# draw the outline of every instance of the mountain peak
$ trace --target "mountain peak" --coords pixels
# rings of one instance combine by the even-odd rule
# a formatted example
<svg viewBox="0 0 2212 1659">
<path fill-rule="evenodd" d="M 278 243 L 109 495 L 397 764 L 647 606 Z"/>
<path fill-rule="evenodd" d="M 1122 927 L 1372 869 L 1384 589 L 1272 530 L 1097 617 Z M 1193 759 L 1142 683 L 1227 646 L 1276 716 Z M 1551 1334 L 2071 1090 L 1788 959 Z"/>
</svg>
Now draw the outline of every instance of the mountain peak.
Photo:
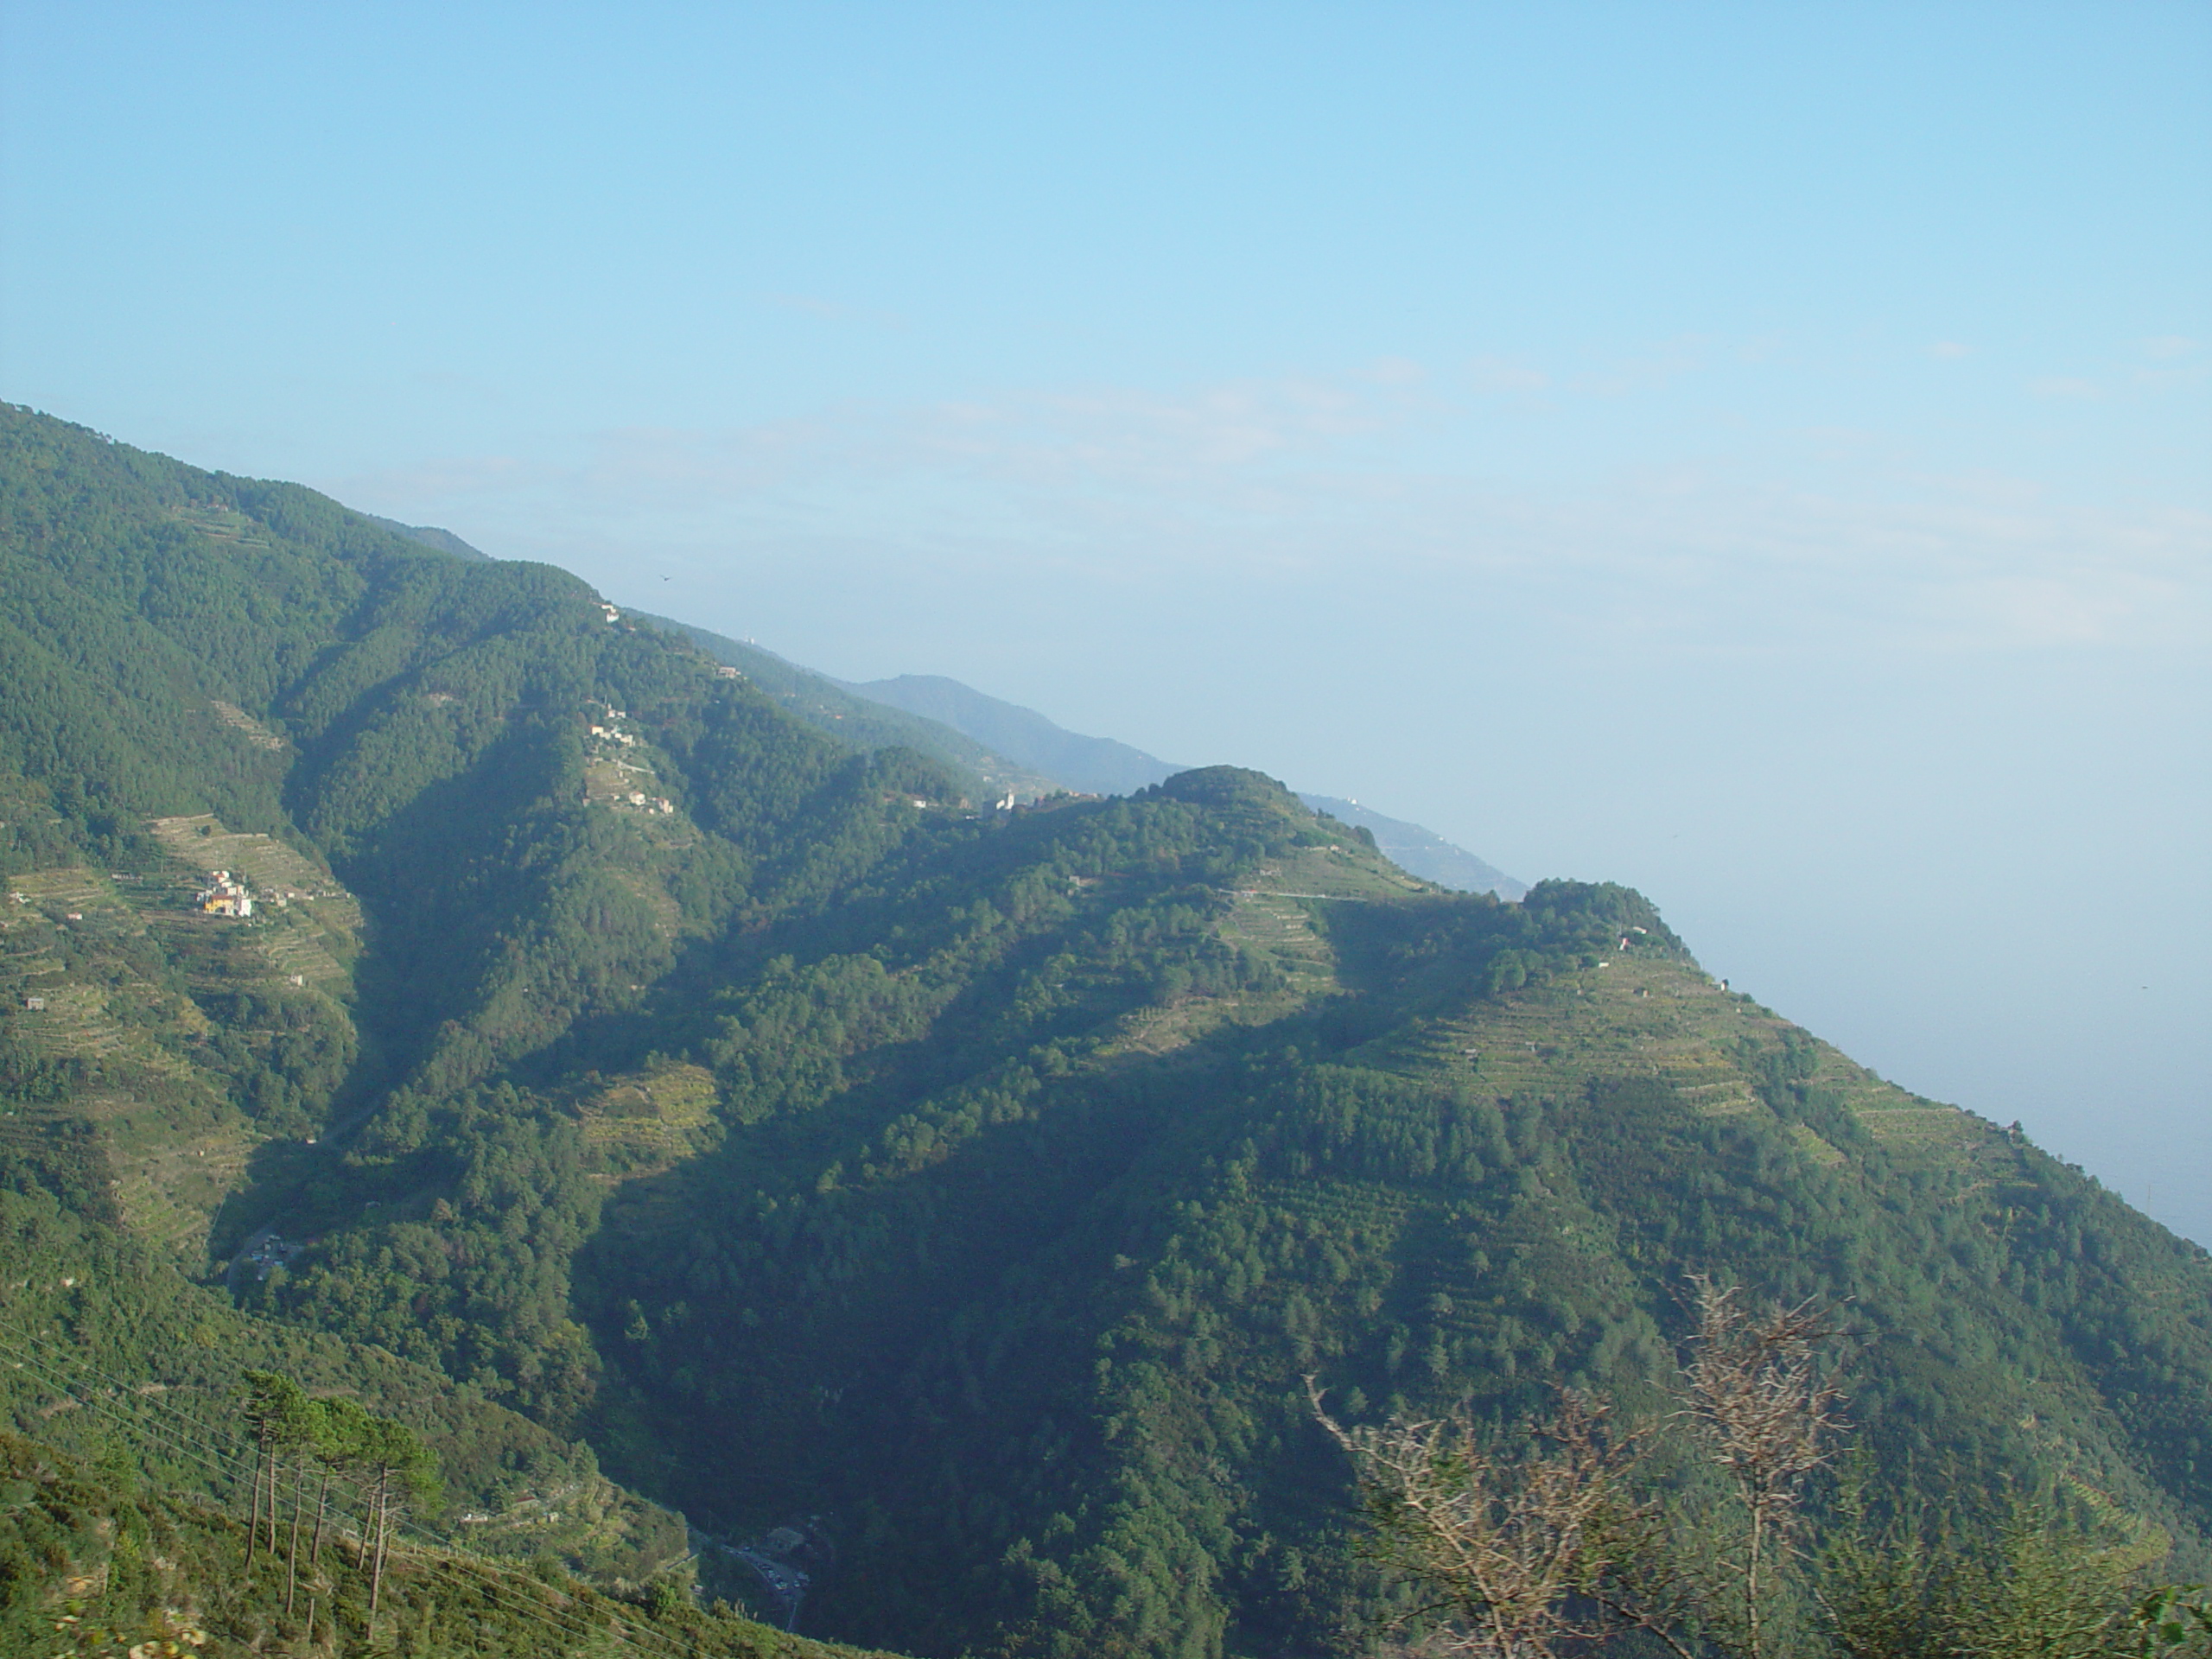
<svg viewBox="0 0 2212 1659">
<path fill-rule="evenodd" d="M 994 697 L 948 677 L 934 675 L 903 675 L 875 681 L 845 684 L 844 689 L 860 696 L 949 726 L 1011 760 L 1054 779 L 1071 791 L 1109 795 L 1128 794 L 1163 780 L 1181 768 L 1122 742 L 1068 731 L 1034 710 Z"/>
<path fill-rule="evenodd" d="M 1264 806 L 1281 812 L 1304 814 L 1301 805 L 1285 784 L 1257 771 L 1226 764 L 1179 772 L 1155 786 L 1161 796 L 1191 804 L 1218 807 Z"/>
<path fill-rule="evenodd" d="M 1165 781 L 1185 769 L 1124 743 L 1069 732 L 1037 711 L 1003 701 L 941 675 L 905 675 L 872 682 L 844 684 L 842 689 L 862 698 L 951 728 L 1012 762 L 1076 791 L 1125 796 Z M 1380 851 L 1400 868 L 1426 881 L 1459 891 L 1493 893 L 1506 899 L 1518 899 L 1527 885 L 1421 825 L 1386 817 L 1346 799 L 1300 792 L 1305 806 L 1370 832 Z"/>
</svg>

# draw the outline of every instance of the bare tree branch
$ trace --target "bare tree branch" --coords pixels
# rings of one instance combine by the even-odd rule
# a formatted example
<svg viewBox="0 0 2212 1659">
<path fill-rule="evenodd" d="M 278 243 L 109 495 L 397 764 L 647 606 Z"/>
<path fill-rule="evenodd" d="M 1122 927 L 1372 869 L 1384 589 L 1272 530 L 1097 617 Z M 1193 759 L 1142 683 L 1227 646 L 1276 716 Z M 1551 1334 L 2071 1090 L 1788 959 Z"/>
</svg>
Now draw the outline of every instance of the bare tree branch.
<svg viewBox="0 0 2212 1659">
<path fill-rule="evenodd" d="M 1561 1641 L 1595 1638 L 1627 1623 L 1653 1629 L 1684 1659 L 1688 1652 L 1632 1611 L 1624 1598 L 1605 1593 L 1615 1548 L 1643 1511 L 1627 1497 L 1627 1478 L 1643 1455 L 1644 1435 L 1615 1432 L 1606 1402 L 1563 1390 L 1553 1415 L 1529 1429 L 1528 1442 L 1518 1452 L 1491 1446 L 1465 1416 L 1346 1429 L 1327 1413 L 1314 1378 L 1305 1379 L 1315 1419 L 1355 1463 L 1376 1558 L 1431 1591 L 1451 1622 L 1423 1644 L 1423 1651 L 1476 1659 L 1548 1659 Z"/>
<path fill-rule="evenodd" d="M 1811 1300 L 1759 1314 L 1745 1306 L 1736 1287 L 1722 1288 L 1708 1277 L 1692 1278 L 1696 1325 L 1689 1361 L 1681 1370 L 1686 1399 L 1683 1413 L 1698 1428 L 1711 1461 L 1729 1477 L 1749 1525 L 1745 1560 L 1732 1565 L 1740 1578 L 1741 1613 L 1751 1659 L 1763 1659 L 1766 1603 L 1777 1572 L 1776 1559 L 1789 1556 L 1808 1477 L 1832 1461 L 1838 1437 L 1850 1427 L 1841 1413 L 1842 1391 L 1820 1366 L 1820 1346 L 1836 1334 L 1825 1311 Z"/>
</svg>

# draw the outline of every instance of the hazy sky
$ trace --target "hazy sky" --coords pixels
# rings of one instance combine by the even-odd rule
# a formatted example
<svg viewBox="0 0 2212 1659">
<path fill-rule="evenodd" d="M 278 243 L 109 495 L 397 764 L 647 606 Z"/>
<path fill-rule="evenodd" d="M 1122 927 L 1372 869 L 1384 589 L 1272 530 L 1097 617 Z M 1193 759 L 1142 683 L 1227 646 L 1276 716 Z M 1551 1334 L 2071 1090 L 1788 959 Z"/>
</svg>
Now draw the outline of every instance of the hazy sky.
<svg viewBox="0 0 2212 1659">
<path fill-rule="evenodd" d="M 2212 1243 L 2212 6 L 2181 4 L 512 6 L 7 4 L 0 18 L 0 394 L 209 467 L 307 480 L 353 504 L 576 569 L 615 599 L 684 616 L 851 678 L 934 671 L 1177 760 L 1236 761 L 1427 824 L 1517 874 L 1619 879 L 1649 892 L 1709 966 L 1906 1085 L 2011 1122 Z"/>
</svg>

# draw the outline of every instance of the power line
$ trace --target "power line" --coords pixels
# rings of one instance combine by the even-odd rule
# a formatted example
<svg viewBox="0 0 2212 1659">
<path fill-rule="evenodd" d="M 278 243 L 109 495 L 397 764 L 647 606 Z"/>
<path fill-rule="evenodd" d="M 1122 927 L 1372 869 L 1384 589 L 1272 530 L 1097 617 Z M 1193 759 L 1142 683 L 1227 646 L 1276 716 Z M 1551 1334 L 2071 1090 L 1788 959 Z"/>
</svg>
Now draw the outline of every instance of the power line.
<svg viewBox="0 0 2212 1659">
<path fill-rule="evenodd" d="M 203 1431 L 213 1431 L 207 1421 L 162 1401 L 141 1395 L 134 1385 L 78 1355 L 48 1357 L 37 1351 L 15 1346 L 0 1334 L 0 1349 L 12 1348 L 27 1357 L 16 1363 L 31 1370 L 40 1379 L 86 1408 L 98 1411 L 164 1443 L 215 1471 L 236 1481 L 238 1473 L 228 1462 L 258 1454 L 233 1438 L 227 1448 L 203 1437 L 173 1430 L 168 1434 L 117 1410 L 105 1400 L 75 1393 L 65 1380 L 50 1375 L 65 1361 L 107 1384 L 110 1399 L 125 1400 L 145 1410 L 175 1416 Z M 442 1535 L 419 1521 L 402 1520 L 400 1529 L 418 1535 L 417 1541 L 452 1551 L 455 1555 L 480 1561 L 488 1572 L 511 1571 L 472 1550 L 451 1535 Z M 335 1475 L 334 1484 L 365 1501 L 369 1488 L 350 1476 Z M 632 1626 L 639 1633 L 665 1643 L 671 1639 L 650 1628 Z M 628 1623 L 618 1612 L 613 1615 L 617 1622 Z M 7 1328 L 6 1321 L 0 1321 L 0 1332 Z"/>
<path fill-rule="evenodd" d="M 679 1656 L 696 1649 L 632 1621 L 610 1605 L 605 1609 L 607 1624 L 593 1624 L 536 1601 L 520 1601 L 499 1592 L 500 1579 L 519 1577 L 513 1570 L 480 1555 L 449 1536 L 442 1536 L 420 1522 L 401 1518 L 393 1530 L 420 1547 L 415 1559 L 456 1583 L 491 1597 L 503 1606 L 567 1636 L 610 1635 L 632 1647 L 640 1637 Z M 65 1376 L 55 1376 L 60 1363 L 0 1336 L 0 1349 L 25 1356 L 16 1363 L 82 1408 L 102 1414 L 235 1482 L 240 1477 L 234 1462 L 247 1453 L 235 1444 L 227 1451 L 207 1440 L 174 1430 L 168 1433 L 113 1408 L 106 1400 L 73 1389 Z M 204 1421 L 149 1397 L 80 1357 L 67 1356 L 68 1362 L 107 1382 L 111 1397 L 124 1397 L 156 1414 L 172 1414 L 199 1427 L 209 1427 Z M 370 1494 L 366 1485 L 340 1474 L 334 1483 L 365 1504 Z M 453 1561 L 467 1561 L 483 1578 L 467 1577 Z M 0 1320 L 0 1331 L 22 1329 Z M 365 1548 L 365 1538 L 356 1537 L 357 1546 Z"/>
<path fill-rule="evenodd" d="M 226 1453 L 204 1441 L 161 1436 L 160 1433 L 113 1409 L 103 1401 L 73 1393 L 65 1382 L 48 1375 L 54 1367 L 35 1357 L 18 1363 L 48 1386 L 67 1395 L 81 1407 L 113 1419 L 177 1450 L 182 1450 L 186 1456 L 236 1480 L 238 1472 L 221 1459 L 245 1455 L 237 1452 Z M 418 1553 L 414 1558 L 434 1572 L 441 1572 L 456 1582 L 490 1596 L 509 1610 L 533 1618 L 561 1634 L 570 1637 L 609 1634 L 624 1640 L 626 1632 L 564 1619 L 560 1611 L 533 1603 L 521 1603 L 499 1594 L 492 1574 L 501 1570 L 486 1562 L 481 1568 L 486 1578 L 482 1583 L 467 1578 L 435 1554 Z M 677 1653 L 682 1650 L 658 1631 L 644 1630 L 615 1614 L 611 1616 L 613 1623 L 659 1641 Z M 369 1491 L 364 1484 L 340 1475 L 334 1483 L 365 1503 Z M 395 1529 L 404 1537 L 410 1530 L 427 1534 L 429 1529 L 402 1519 Z M 357 1534 L 355 1542 L 358 1549 L 366 1549 L 366 1538 Z M 435 1547 L 445 1542 L 432 1536 L 419 1541 Z M 0 1338 L 0 1346 L 10 1345 Z M 466 1554 L 454 1548 L 455 1555 Z"/>
<path fill-rule="evenodd" d="M 167 1433 L 115 1408 L 106 1399 L 80 1395 L 71 1388 L 67 1378 L 51 1376 L 52 1365 L 30 1351 L 15 1349 L 31 1357 L 16 1361 L 17 1368 L 29 1370 L 34 1376 L 79 1407 L 106 1416 L 152 1439 L 173 1453 L 177 1452 L 219 1473 L 235 1478 L 235 1473 L 222 1460 L 236 1454 L 196 1438 L 172 1432 Z M 0 1347 L 11 1346 L 0 1338 Z"/>
</svg>

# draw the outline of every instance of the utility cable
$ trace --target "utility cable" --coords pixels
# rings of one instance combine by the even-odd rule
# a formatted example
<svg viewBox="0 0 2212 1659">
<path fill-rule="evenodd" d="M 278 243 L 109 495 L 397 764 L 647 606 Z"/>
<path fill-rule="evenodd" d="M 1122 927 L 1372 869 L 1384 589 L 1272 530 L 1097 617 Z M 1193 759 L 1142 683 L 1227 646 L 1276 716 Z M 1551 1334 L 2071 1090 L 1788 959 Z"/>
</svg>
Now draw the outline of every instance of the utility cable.
<svg viewBox="0 0 2212 1659">
<path fill-rule="evenodd" d="M 588 1623 L 539 1602 L 518 1600 L 499 1592 L 499 1578 L 520 1576 L 453 1539 L 439 1535 L 422 1522 L 402 1518 L 392 1529 L 423 1551 L 415 1558 L 457 1583 L 488 1596 L 509 1610 L 533 1618 L 565 1636 L 610 1635 L 635 1645 L 629 1638 L 642 1636 L 680 1656 L 690 1644 L 680 1644 L 664 1633 L 636 1624 L 611 1607 L 606 1611 L 613 1628 Z M 235 1481 L 240 1478 L 233 1461 L 246 1457 L 249 1447 L 225 1451 L 203 1440 L 173 1432 L 165 1434 L 97 1397 L 86 1397 L 54 1375 L 55 1363 L 0 1338 L 0 1351 L 10 1350 L 28 1357 L 17 1362 L 38 1380 L 84 1408 L 101 1414 Z M 118 1380 L 80 1359 L 73 1363 L 107 1379 L 112 1390 L 156 1411 L 176 1410 L 125 1389 Z M 367 1485 L 340 1475 L 334 1483 L 365 1505 L 370 1495 Z M 483 1576 L 480 1580 L 469 1577 L 452 1563 L 454 1558 L 470 1561 Z M 190 1422 L 207 1427 L 185 1413 L 175 1412 Z M 365 1548 L 366 1539 L 357 1537 L 357 1545 Z"/>
<path fill-rule="evenodd" d="M 224 1431 L 229 1425 L 219 1426 L 166 1401 L 141 1392 L 141 1386 L 110 1373 L 79 1355 L 52 1352 L 37 1345 L 18 1346 L 16 1351 L 28 1355 L 28 1361 L 53 1372 L 66 1364 L 101 1382 L 111 1397 L 125 1400 L 144 1409 L 168 1414 L 200 1431 L 195 1439 L 221 1456 L 230 1456 L 238 1442 L 233 1427 L 227 1435 Z M 36 1336 L 13 1326 L 22 1342 L 35 1345 Z M 6 1321 L 0 1321 L 0 1333 L 10 1329 Z M 229 1449 L 222 1446 L 218 1437 L 231 1443 Z M 0 1344 L 8 1341 L 4 1334 L 0 1334 Z"/>
<path fill-rule="evenodd" d="M 47 1375 L 56 1363 L 34 1352 L 23 1363 L 32 1366 L 40 1379 L 87 1408 L 96 1410 L 158 1441 L 236 1482 L 239 1473 L 223 1460 L 252 1456 L 251 1447 L 239 1447 L 235 1440 L 227 1450 L 202 1439 L 173 1433 L 164 1435 L 134 1417 L 118 1412 L 98 1400 L 80 1397 L 63 1381 Z M 441 1535 L 419 1520 L 402 1518 L 394 1530 L 419 1546 L 448 1552 L 451 1556 L 472 1561 L 488 1577 L 485 1593 L 497 1594 L 489 1586 L 498 1581 L 494 1575 L 519 1576 L 514 1570 L 473 1549 L 452 1535 Z M 112 1397 L 126 1398 L 146 1410 L 171 1413 L 203 1429 L 208 1427 L 204 1420 L 138 1394 L 133 1387 L 83 1358 L 71 1356 L 71 1363 L 107 1382 Z M 680 1654 L 684 1648 L 661 1631 L 638 1624 L 609 1605 L 607 1618 L 632 1636 L 642 1637 Z M 340 1474 L 334 1478 L 341 1491 L 348 1489 L 365 1507 L 370 1496 L 368 1486 Z M 584 1626 L 569 1633 L 584 1634 L 600 1626 Z M 522 1607 L 503 1600 L 503 1604 L 524 1611 Z"/>
<path fill-rule="evenodd" d="M 45 1374 L 58 1369 L 61 1360 L 17 1347 L 14 1351 L 28 1357 L 19 1363 L 35 1369 L 33 1374 L 87 1408 L 99 1411 L 163 1443 L 236 1482 L 239 1473 L 224 1461 L 258 1455 L 233 1438 L 230 1448 L 175 1430 L 167 1435 L 98 1400 L 80 1396 L 62 1380 Z M 130 1382 L 78 1356 L 67 1356 L 67 1362 L 106 1382 L 111 1398 L 126 1399 L 144 1410 L 172 1414 L 202 1430 L 213 1430 L 205 1421 L 160 1400 L 140 1395 Z M 484 1572 L 514 1575 L 513 1571 L 474 1550 L 453 1535 L 442 1535 L 418 1520 L 405 1519 L 398 1522 L 398 1531 L 417 1535 L 412 1541 L 481 1564 Z M 638 1624 L 610 1608 L 609 1618 L 638 1634 L 681 1650 L 664 1633 Z M 365 1503 L 370 1493 L 366 1485 L 342 1474 L 334 1477 L 336 1484 Z M 0 1349 L 16 1347 L 0 1334 Z M 0 1332 L 7 1329 L 7 1322 L 0 1320 Z"/>
<path fill-rule="evenodd" d="M 180 1454 L 219 1473 L 235 1478 L 235 1472 L 222 1460 L 236 1454 L 175 1431 L 166 1433 L 111 1405 L 110 1396 L 80 1395 L 65 1376 L 54 1376 L 52 1363 L 30 1352 L 15 1363 L 50 1389 L 64 1395 L 81 1408 L 93 1411 L 147 1437 L 172 1454 Z M 0 1351 L 26 1352 L 0 1339 Z"/>
<path fill-rule="evenodd" d="M 430 1551 L 443 1541 L 425 1538 L 413 1541 L 430 1548 L 414 1556 L 419 1562 L 474 1590 L 489 1596 L 511 1611 L 535 1618 L 558 1634 L 572 1637 L 608 1633 L 625 1640 L 624 1632 L 563 1620 L 559 1611 L 534 1603 L 525 1604 L 499 1594 L 490 1575 L 499 1570 L 486 1565 L 486 1582 L 468 1579 Z M 114 1410 L 100 1399 L 86 1397 L 73 1391 L 67 1383 L 47 1374 L 48 1368 L 35 1359 L 21 1362 L 38 1381 L 68 1397 L 82 1408 L 105 1415 L 174 1450 L 182 1450 L 186 1456 L 236 1480 L 238 1471 L 221 1460 L 222 1453 L 213 1456 L 189 1449 L 185 1441 L 162 1435 L 138 1421 Z M 350 1488 L 354 1497 L 366 1503 L 368 1488 L 343 1476 L 335 1482 L 343 1489 Z M 402 1519 L 393 1529 L 404 1537 L 410 1530 L 420 1532 L 427 1530 Z M 367 1540 L 358 1531 L 355 1535 L 357 1551 L 366 1550 Z M 668 1639 L 656 1632 L 647 1632 L 665 1643 Z M 234 1459 L 246 1455 L 242 1452 L 228 1454 Z M 193 1442 L 204 1446 L 207 1442 Z"/>
</svg>

